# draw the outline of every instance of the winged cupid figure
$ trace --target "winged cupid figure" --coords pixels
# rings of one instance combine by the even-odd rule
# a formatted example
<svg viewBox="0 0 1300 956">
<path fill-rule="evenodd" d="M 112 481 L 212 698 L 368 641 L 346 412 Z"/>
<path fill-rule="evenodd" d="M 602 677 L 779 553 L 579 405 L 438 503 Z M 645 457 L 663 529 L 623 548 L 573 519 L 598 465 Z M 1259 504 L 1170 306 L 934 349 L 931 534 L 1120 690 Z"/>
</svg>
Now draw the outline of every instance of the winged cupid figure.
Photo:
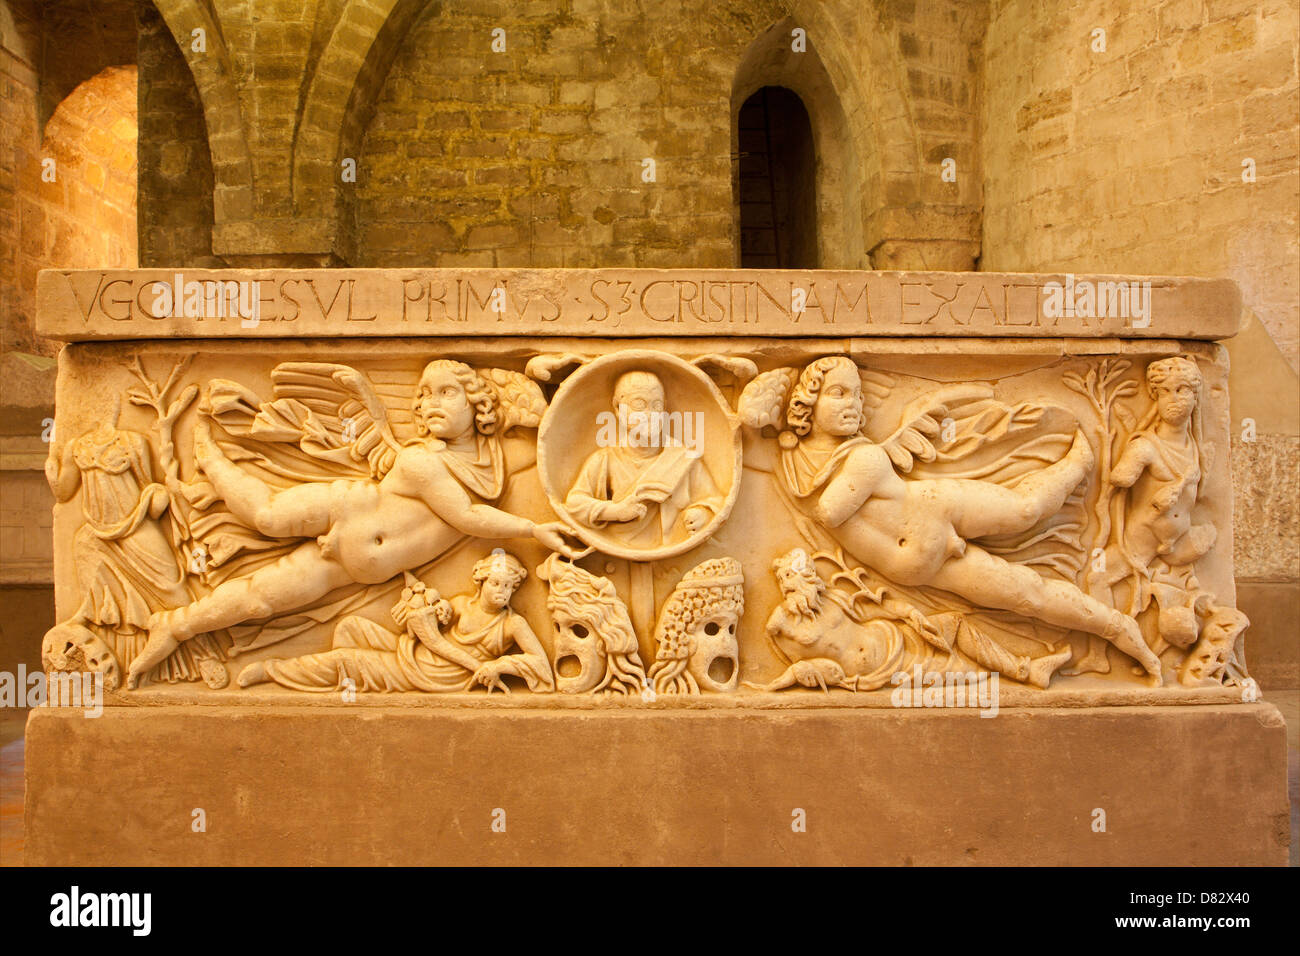
<svg viewBox="0 0 1300 956">
<path fill-rule="evenodd" d="M 899 585 L 942 589 L 983 608 L 1008 611 L 1058 627 L 1098 635 L 1139 661 L 1152 684 L 1162 681 L 1160 662 L 1144 642 L 1136 620 L 1090 597 L 1070 581 L 1044 577 L 1028 566 L 1003 559 L 978 542 L 1029 530 L 1057 512 L 1094 467 L 1094 456 L 1082 431 L 1076 431 L 1068 452 L 1056 462 L 1031 468 L 1013 486 L 975 478 L 917 477 L 913 465 L 934 460 L 938 453 L 932 441 L 949 409 L 992 397 L 985 386 L 957 385 L 939 389 L 908 406 L 901 428 L 880 444 L 866 438 L 862 374 L 850 358 L 839 356 L 818 359 L 801 371 L 785 368 L 761 375 L 747 386 L 741 400 L 741 416 L 752 427 L 775 426 L 782 429 L 778 480 L 797 508 L 820 525 L 863 565 Z"/>
<path fill-rule="evenodd" d="M 207 414 L 194 429 L 194 457 L 206 481 L 195 483 L 199 508 L 221 500 L 228 512 L 219 516 L 263 548 L 287 545 L 275 560 L 256 562 L 254 570 L 225 577 L 211 592 L 188 605 L 156 613 L 149 619 L 149 640 L 127 673 L 130 687 L 181 643 L 198 635 L 251 622 L 268 621 L 318 605 L 323 596 L 346 586 L 381 584 L 437 559 L 466 536 L 494 539 L 533 537 L 551 550 L 575 556 L 558 523 L 540 524 L 492 506 L 504 491 L 506 472 L 500 436 L 515 426 L 536 428 L 547 405 L 539 387 L 521 374 L 497 369 L 476 370 L 458 361 L 434 360 L 424 368 L 410 406 L 414 437 L 402 442 L 395 435 L 389 407 L 366 375 L 344 364 L 283 363 L 272 372 L 275 400 L 260 405 L 256 395 L 233 382 L 213 381 L 204 404 Z M 239 464 L 214 441 L 211 419 L 245 442 Z M 213 535 L 215 559 L 221 560 L 221 535 Z M 275 450 L 270 455 L 248 451 L 255 444 Z M 321 480 L 321 472 L 356 476 Z"/>
</svg>

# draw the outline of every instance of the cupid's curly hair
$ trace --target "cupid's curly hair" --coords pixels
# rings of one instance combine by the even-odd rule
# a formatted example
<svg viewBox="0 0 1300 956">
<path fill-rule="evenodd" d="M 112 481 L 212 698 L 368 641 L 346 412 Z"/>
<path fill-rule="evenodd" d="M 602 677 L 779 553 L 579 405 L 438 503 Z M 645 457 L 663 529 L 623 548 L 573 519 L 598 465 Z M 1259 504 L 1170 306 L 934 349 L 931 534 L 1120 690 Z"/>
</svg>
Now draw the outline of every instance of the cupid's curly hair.
<svg viewBox="0 0 1300 956">
<path fill-rule="evenodd" d="M 813 409 L 826 376 L 835 368 L 846 365 L 853 369 L 856 374 L 857 369 L 851 359 L 843 356 L 828 356 L 817 359 L 804 369 L 792 391 L 786 416 L 789 429 L 797 436 L 804 437 L 811 431 Z"/>
<path fill-rule="evenodd" d="M 508 572 L 512 590 L 517 589 L 522 582 L 527 578 L 527 570 L 517 557 L 507 552 L 500 550 L 496 550 L 478 561 L 473 567 L 472 578 L 475 585 L 481 585 L 497 567 L 503 565 Z"/>
<path fill-rule="evenodd" d="M 657 693 L 699 693 L 699 687 L 694 677 L 686 668 L 694 647 L 689 635 L 702 618 L 715 613 L 732 614 L 739 620 L 744 610 L 743 583 L 709 584 L 701 586 L 705 581 L 740 577 L 742 568 L 736 559 L 724 557 L 705 561 L 690 571 L 676 587 L 663 607 L 656 632 L 656 661 L 652 666 L 649 674 Z"/>
<path fill-rule="evenodd" d="M 494 433 L 498 420 L 496 395 L 494 389 L 467 364 L 454 360 L 439 359 L 428 362 L 421 374 L 421 381 L 431 370 L 450 370 L 464 390 L 468 401 L 475 409 L 475 428 L 481 434 L 488 437 Z M 415 426 L 417 434 L 421 437 L 427 436 L 427 430 L 418 415 L 415 415 Z M 413 409 L 419 399 L 418 388 L 411 404 Z"/>
</svg>

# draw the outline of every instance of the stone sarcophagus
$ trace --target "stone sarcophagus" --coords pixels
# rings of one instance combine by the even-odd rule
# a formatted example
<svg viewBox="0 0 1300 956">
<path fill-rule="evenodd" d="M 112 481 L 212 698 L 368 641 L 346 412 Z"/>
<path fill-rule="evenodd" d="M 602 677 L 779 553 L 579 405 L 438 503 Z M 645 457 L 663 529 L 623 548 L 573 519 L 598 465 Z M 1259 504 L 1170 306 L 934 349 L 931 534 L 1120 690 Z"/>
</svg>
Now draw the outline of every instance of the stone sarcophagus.
<svg viewBox="0 0 1300 956">
<path fill-rule="evenodd" d="M 1211 339 L 1235 332 L 1239 308 L 1230 283 L 941 273 L 455 272 L 46 273 L 41 286 L 43 332 L 65 339 L 49 476 L 57 495 L 58 624 L 44 642 L 47 667 L 97 670 L 122 701 L 313 692 L 396 693 L 474 703 L 506 690 L 571 705 L 610 696 L 778 703 L 777 693 L 856 705 L 877 703 L 915 675 L 995 674 L 1034 701 L 1068 689 L 1122 702 L 1149 693 L 1242 693 L 1246 620 L 1233 606 L 1225 357 Z"/>
<path fill-rule="evenodd" d="M 1189 279 L 922 273 L 605 270 L 365 270 L 170 272 L 43 272 L 39 288 L 41 333 L 62 340 L 55 431 L 47 470 L 55 495 L 57 621 L 42 647 L 46 670 L 99 673 L 111 705 L 276 711 L 301 705 L 493 714 L 631 713 L 662 722 L 701 709 L 747 718 L 810 712 L 861 716 L 896 708 L 1050 708 L 1145 704 L 1239 705 L 1255 699 L 1234 598 L 1226 352 L 1215 341 L 1237 331 L 1241 304 L 1231 282 Z"/>
</svg>

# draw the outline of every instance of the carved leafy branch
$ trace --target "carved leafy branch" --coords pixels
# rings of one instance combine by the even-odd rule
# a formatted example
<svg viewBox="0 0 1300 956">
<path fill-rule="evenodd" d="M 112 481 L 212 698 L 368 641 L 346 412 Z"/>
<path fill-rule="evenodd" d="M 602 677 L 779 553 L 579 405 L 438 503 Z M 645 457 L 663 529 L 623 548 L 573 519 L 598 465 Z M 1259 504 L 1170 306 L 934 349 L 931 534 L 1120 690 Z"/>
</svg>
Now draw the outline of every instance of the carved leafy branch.
<svg viewBox="0 0 1300 956">
<path fill-rule="evenodd" d="M 1118 402 L 1137 393 L 1138 383 L 1124 377 L 1131 365 L 1127 359 L 1104 359 L 1099 366 L 1090 367 L 1084 377 L 1070 370 L 1061 377 L 1065 385 L 1088 399 L 1097 416 L 1099 488 L 1093 510 L 1097 529 L 1093 539 L 1093 548 L 1104 547 L 1110 535 L 1110 504 L 1114 491 L 1110 477 L 1113 458 L 1119 442 L 1125 437 L 1115 426 L 1116 417 L 1127 419 L 1126 411 Z M 1131 426 L 1131 422 L 1123 421 L 1126 428 Z"/>
</svg>

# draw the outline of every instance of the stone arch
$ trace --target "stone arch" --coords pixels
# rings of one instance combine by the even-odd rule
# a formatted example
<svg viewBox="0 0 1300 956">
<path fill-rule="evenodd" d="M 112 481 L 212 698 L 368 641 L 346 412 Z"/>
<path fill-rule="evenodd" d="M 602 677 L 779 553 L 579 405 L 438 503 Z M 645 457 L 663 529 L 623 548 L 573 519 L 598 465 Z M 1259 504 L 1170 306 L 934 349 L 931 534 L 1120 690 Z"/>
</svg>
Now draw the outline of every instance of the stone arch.
<svg viewBox="0 0 1300 956">
<path fill-rule="evenodd" d="M 323 208 L 331 211 L 334 253 L 345 261 L 352 261 L 355 241 L 351 228 L 340 228 L 345 221 L 350 227 L 352 204 L 347 198 L 340 202 L 339 181 L 340 163 L 345 156 L 359 157 L 361 138 L 391 64 L 408 30 L 432 0 L 348 0 L 312 72 L 294 139 L 292 157 L 294 210 L 301 216 Z"/>
<path fill-rule="evenodd" d="M 803 102 L 812 126 L 815 154 L 819 263 L 830 268 L 858 265 L 853 254 L 861 248 L 861 219 L 851 213 L 859 204 L 860 180 L 850 172 L 860 167 L 839 94 L 822 62 L 813 39 L 809 38 L 807 51 L 799 54 L 792 49 L 792 32 L 799 24 L 789 15 L 775 23 L 749 45 L 738 64 L 732 86 L 730 117 L 733 156 L 740 157 L 739 128 L 740 108 L 763 87 L 780 87 L 790 90 Z M 738 163 L 733 165 L 733 184 L 737 261 L 739 265 L 740 231 Z M 848 202 L 836 201 L 847 192 Z"/>
<path fill-rule="evenodd" d="M 222 223 L 252 219 L 254 211 L 254 180 L 247 130 L 235 82 L 231 58 L 218 24 L 206 5 L 189 0 L 154 0 L 154 5 L 165 21 L 190 69 L 202 102 L 215 183 L 213 200 L 214 232 Z M 193 32 L 202 28 L 205 38 L 205 53 L 195 52 L 192 47 Z"/>
<path fill-rule="evenodd" d="M 904 92 L 902 64 L 884 32 L 867 25 L 860 27 L 861 36 L 845 37 L 842 24 L 833 22 L 821 5 L 802 4 L 797 14 L 781 18 L 750 44 L 736 69 L 732 95 L 732 130 L 741 104 L 762 85 L 783 86 L 797 93 L 810 113 L 817 150 L 819 206 L 819 261 L 824 268 L 870 268 L 869 254 L 886 236 L 889 206 L 917 202 L 919 197 L 920 144 Z M 803 26 L 807 40 L 807 52 L 797 53 L 792 49 L 792 30 Z M 856 56 L 848 41 L 856 41 Z"/>
<path fill-rule="evenodd" d="M 55 108 L 46 125 L 39 155 L 29 157 L 20 172 L 17 218 L 21 242 L 18 249 L 19 299 L 6 332 L 7 347 L 40 353 L 53 351 L 53 345 L 35 336 L 33 310 L 36 272 L 45 268 L 134 268 L 138 263 L 137 226 L 137 67 L 108 67 L 80 84 Z M 48 169 L 53 177 L 41 175 Z"/>
<path fill-rule="evenodd" d="M 57 107 L 81 84 L 99 74 L 105 67 L 134 65 L 137 61 L 135 0 L 47 0 L 42 5 L 42 26 L 38 58 L 40 77 L 38 111 L 39 128 L 42 132 Z"/>
</svg>

